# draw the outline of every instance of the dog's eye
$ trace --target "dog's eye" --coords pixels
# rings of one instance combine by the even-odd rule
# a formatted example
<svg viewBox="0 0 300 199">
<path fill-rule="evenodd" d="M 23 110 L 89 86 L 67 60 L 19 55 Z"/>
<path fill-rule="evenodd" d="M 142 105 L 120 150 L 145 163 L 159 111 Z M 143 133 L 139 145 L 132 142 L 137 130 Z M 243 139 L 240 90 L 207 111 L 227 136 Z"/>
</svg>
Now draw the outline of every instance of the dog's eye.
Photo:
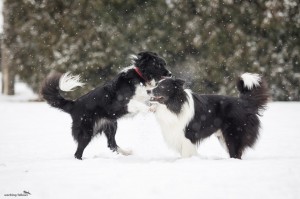
<svg viewBox="0 0 300 199">
<path fill-rule="evenodd" d="M 155 64 L 155 67 L 159 69 L 161 69 L 162 66 L 159 64 Z"/>
</svg>

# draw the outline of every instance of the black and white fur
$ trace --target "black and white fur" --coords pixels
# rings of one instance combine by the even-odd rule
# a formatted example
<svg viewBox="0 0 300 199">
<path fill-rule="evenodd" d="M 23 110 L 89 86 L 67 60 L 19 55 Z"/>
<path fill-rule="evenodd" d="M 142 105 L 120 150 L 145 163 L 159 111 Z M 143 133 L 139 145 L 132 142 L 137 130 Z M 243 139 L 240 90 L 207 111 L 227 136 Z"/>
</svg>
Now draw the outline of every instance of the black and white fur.
<svg viewBox="0 0 300 199">
<path fill-rule="evenodd" d="M 167 63 L 155 53 L 149 52 L 141 52 L 136 56 L 132 56 L 133 60 L 133 66 L 127 68 L 122 71 L 112 80 L 108 82 L 103 86 L 98 87 L 86 94 L 73 101 L 64 98 L 60 95 L 60 91 L 72 91 L 75 87 L 84 85 L 79 80 L 79 76 L 73 76 L 68 73 L 62 74 L 55 73 L 49 76 L 42 85 L 41 93 L 44 99 L 52 106 L 70 114 L 72 118 L 72 134 L 78 145 L 75 155 L 76 159 L 82 159 L 83 151 L 96 134 L 104 132 L 107 138 L 108 146 L 112 151 L 116 151 L 125 155 L 129 155 L 131 153 L 122 149 L 116 144 L 115 136 L 117 129 L 117 120 L 122 117 L 127 116 L 132 116 L 139 112 L 148 112 L 149 108 L 145 103 L 149 98 L 146 92 L 147 86 L 157 82 L 166 76 L 172 75 L 165 67 Z"/>
<path fill-rule="evenodd" d="M 239 79 L 237 83 L 237 87 L 240 93 L 240 98 L 218 95 L 202 95 L 194 93 L 190 90 L 183 88 L 184 84 L 184 80 L 168 78 L 160 81 L 154 89 L 146 91 L 152 96 L 152 105 L 151 109 L 155 114 L 156 118 L 160 125 L 163 136 L 168 145 L 180 153 L 182 157 L 189 157 L 197 154 L 197 145 L 204 139 L 213 134 L 217 136 L 221 144 L 228 152 L 231 158 L 236 158 L 241 159 L 244 150 L 248 147 L 252 147 L 256 141 L 259 135 L 260 121 L 258 117 L 260 111 L 264 110 L 266 104 L 268 100 L 268 93 L 265 81 L 257 74 L 244 73 Z"/>
</svg>

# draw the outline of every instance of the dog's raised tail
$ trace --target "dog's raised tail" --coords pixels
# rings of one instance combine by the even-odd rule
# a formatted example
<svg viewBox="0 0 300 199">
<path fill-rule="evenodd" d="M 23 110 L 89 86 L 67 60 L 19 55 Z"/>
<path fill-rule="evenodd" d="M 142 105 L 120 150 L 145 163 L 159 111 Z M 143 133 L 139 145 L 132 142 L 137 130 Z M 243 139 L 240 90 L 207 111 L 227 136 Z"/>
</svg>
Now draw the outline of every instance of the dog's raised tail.
<svg viewBox="0 0 300 199">
<path fill-rule="evenodd" d="M 265 79 L 260 76 L 259 74 L 249 73 L 245 73 L 240 76 L 240 77 L 237 82 L 237 87 L 240 93 L 240 98 L 241 98 L 250 102 L 251 104 L 252 105 L 258 109 L 258 111 L 264 110 L 267 103 L 269 99 L 269 94 L 267 86 Z"/>
<path fill-rule="evenodd" d="M 63 91 L 68 92 L 73 91 L 75 87 L 81 86 L 85 85 L 84 84 L 80 82 L 80 77 L 78 76 L 71 76 L 69 72 L 64 74 L 63 74 L 55 72 L 49 75 L 45 80 L 42 85 L 41 90 L 41 94 L 43 98 L 47 101 L 47 103 L 53 107 L 60 109 L 68 113 L 70 113 L 71 110 L 74 102 L 71 100 L 65 99 L 60 93 L 60 91 Z"/>
</svg>

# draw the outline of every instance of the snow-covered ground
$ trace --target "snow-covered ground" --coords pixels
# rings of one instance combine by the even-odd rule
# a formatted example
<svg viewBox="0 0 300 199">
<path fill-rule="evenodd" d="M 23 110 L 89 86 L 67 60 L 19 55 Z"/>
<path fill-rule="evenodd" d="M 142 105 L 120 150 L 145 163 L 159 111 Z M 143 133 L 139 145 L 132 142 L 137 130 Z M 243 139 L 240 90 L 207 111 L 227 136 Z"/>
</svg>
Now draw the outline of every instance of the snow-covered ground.
<svg viewBox="0 0 300 199">
<path fill-rule="evenodd" d="M 71 120 L 69 115 L 49 107 L 46 103 L 30 102 L 25 102 L 24 99 L 34 97 L 23 84 L 18 84 L 16 97 L 5 97 L 0 94 L 0 198 L 15 198 L 14 194 L 22 194 L 24 190 L 32 193 L 24 198 L 68 198 L 135 199 L 154 199 L 158 198 L 167 199 L 184 198 L 189 199 L 210 198 L 231 199 L 276 198 L 293 199 L 300 198 L 300 121 L 300 103 L 271 103 L 262 118 L 262 129 L 260 138 L 254 149 L 248 150 L 242 161 L 229 158 L 214 136 L 200 144 L 198 157 L 180 159 L 177 154 L 167 148 L 164 142 L 157 124 L 152 114 L 144 116 L 140 115 L 132 119 L 120 120 L 117 135 L 118 145 L 133 150 L 134 154 L 127 157 L 112 153 L 106 146 L 106 140 L 102 135 L 92 141 L 85 151 L 83 161 L 75 160 L 73 156 L 76 146 L 71 136 L 70 128 Z"/>
</svg>

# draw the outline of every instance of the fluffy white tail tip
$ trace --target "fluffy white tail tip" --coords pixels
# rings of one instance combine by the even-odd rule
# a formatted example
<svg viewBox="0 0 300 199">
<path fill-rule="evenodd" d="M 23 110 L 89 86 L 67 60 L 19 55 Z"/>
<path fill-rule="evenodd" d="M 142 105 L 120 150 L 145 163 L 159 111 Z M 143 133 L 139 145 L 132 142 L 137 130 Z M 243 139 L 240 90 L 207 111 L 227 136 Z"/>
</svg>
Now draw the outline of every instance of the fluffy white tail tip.
<svg viewBox="0 0 300 199">
<path fill-rule="evenodd" d="M 71 91 L 75 90 L 74 89 L 74 88 L 79 87 L 81 87 L 85 84 L 81 82 L 80 81 L 80 76 L 78 75 L 74 75 L 76 76 L 71 75 L 70 72 L 66 72 L 68 73 L 63 74 L 60 79 L 59 84 L 59 86 L 60 90 L 68 92 Z"/>
<path fill-rule="evenodd" d="M 245 73 L 241 75 L 241 78 L 244 82 L 244 87 L 245 87 L 251 90 L 254 86 L 256 87 L 260 85 L 261 80 L 261 76 L 259 74 L 249 73 Z"/>
</svg>

